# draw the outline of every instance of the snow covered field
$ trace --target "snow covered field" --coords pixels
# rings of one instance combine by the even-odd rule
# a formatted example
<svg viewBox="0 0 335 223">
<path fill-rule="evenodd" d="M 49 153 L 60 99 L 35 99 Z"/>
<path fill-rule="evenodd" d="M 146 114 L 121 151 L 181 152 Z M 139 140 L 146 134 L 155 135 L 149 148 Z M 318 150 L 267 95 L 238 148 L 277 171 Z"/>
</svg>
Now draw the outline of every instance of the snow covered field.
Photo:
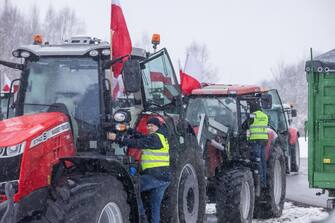
<svg viewBox="0 0 335 223">
<path fill-rule="evenodd" d="M 323 210 L 322 208 L 310 207 L 299 207 L 289 202 L 286 202 L 284 208 L 282 216 L 280 218 L 263 220 L 253 220 L 253 223 L 289 223 L 287 222 L 294 223 L 308 223 L 316 220 L 320 220 L 325 219 L 328 215 L 328 213 L 324 211 Z M 207 214 L 211 215 L 215 215 L 216 211 L 215 204 L 208 204 L 206 210 Z M 209 217 L 208 222 L 214 223 L 216 222 L 215 218 L 213 216 Z"/>
</svg>

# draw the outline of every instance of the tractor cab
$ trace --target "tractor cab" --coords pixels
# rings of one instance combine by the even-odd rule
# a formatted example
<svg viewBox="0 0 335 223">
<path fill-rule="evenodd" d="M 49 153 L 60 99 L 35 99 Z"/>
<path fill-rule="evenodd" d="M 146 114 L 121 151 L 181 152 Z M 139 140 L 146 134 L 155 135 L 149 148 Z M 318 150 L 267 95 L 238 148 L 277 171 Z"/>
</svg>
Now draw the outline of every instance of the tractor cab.
<svg viewBox="0 0 335 223">
<path fill-rule="evenodd" d="M 208 179 L 207 192 L 209 199 L 217 204 L 217 208 L 224 213 L 236 213 L 231 215 L 218 214 L 219 222 L 229 222 L 238 219 L 239 222 L 251 222 L 253 217 L 267 218 L 280 216 L 285 198 L 285 158 L 288 154 L 288 132 L 284 113 L 280 98 L 276 90 L 265 90 L 257 86 L 246 86 L 234 85 L 214 84 L 205 86 L 200 89 L 193 90 L 187 101 L 186 118 L 191 124 L 197 136 L 198 141 L 202 149 L 205 162 L 205 172 Z M 265 150 L 268 167 L 267 171 L 268 177 L 267 187 L 263 188 L 260 184 L 258 163 L 252 157 L 252 150 L 248 136 L 250 125 L 251 105 L 255 103 L 259 103 L 262 109 L 269 117 L 268 139 Z M 236 201 L 235 205 L 240 207 L 240 212 L 236 211 L 236 207 L 225 205 L 232 200 Z M 239 194 L 249 194 L 245 197 L 232 195 Z M 268 210 L 267 214 L 261 210 Z M 248 185 L 247 187 L 235 185 Z"/>
</svg>

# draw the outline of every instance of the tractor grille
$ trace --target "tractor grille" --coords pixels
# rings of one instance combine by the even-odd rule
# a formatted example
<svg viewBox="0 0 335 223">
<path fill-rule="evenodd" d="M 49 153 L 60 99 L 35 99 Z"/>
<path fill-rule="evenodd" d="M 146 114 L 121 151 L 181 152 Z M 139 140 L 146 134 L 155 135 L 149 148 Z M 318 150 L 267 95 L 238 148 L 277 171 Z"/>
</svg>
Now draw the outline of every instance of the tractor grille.
<svg viewBox="0 0 335 223">
<path fill-rule="evenodd" d="M 0 159 L 1 160 L 0 171 L 0 184 L 3 182 L 14 181 L 19 179 L 20 170 L 20 166 L 22 157 L 22 155 L 18 155 L 13 157 L 5 158 Z M 0 192 L 1 194 L 1 190 Z"/>
</svg>

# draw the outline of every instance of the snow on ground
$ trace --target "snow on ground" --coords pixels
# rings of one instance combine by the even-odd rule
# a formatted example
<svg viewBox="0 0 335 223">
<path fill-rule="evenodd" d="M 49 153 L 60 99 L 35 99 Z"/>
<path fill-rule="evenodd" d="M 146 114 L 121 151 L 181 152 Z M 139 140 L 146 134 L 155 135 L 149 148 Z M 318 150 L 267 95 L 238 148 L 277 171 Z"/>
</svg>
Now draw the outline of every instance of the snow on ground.
<svg viewBox="0 0 335 223">
<path fill-rule="evenodd" d="M 320 220 L 325 219 L 328 215 L 329 214 L 322 209 L 323 208 L 309 207 L 299 207 L 289 202 L 285 202 L 284 208 L 282 216 L 279 218 L 263 220 L 253 220 L 253 223 L 308 223 L 316 220 Z M 208 204 L 206 208 L 206 213 L 212 215 L 214 215 L 216 212 L 215 204 Z"/>
<path fill-rule="evenodd" d="M 305 137 L 300 137 L 299 139 L 300 153 L 300 157 L 303 158 L 307 158 L 308 156 L 308 138 L 305 139 Z"/>
</svg>

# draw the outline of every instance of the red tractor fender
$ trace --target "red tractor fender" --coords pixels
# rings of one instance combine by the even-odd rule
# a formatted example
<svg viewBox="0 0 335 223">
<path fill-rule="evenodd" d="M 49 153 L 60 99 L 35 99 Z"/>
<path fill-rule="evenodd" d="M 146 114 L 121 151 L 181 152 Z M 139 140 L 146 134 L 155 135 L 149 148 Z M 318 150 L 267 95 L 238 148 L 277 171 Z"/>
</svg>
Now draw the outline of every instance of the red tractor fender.
<svg viewBox="0 0 335 223">
<path fill-rule="evenodd" d="M 297 129 L 295 128 L 290 127 L 288 130 L 289 134 L 289 144 L 291 145 L 295 145 L 297 142 L 299 137 L 299 133 Z"/>
</svg>

